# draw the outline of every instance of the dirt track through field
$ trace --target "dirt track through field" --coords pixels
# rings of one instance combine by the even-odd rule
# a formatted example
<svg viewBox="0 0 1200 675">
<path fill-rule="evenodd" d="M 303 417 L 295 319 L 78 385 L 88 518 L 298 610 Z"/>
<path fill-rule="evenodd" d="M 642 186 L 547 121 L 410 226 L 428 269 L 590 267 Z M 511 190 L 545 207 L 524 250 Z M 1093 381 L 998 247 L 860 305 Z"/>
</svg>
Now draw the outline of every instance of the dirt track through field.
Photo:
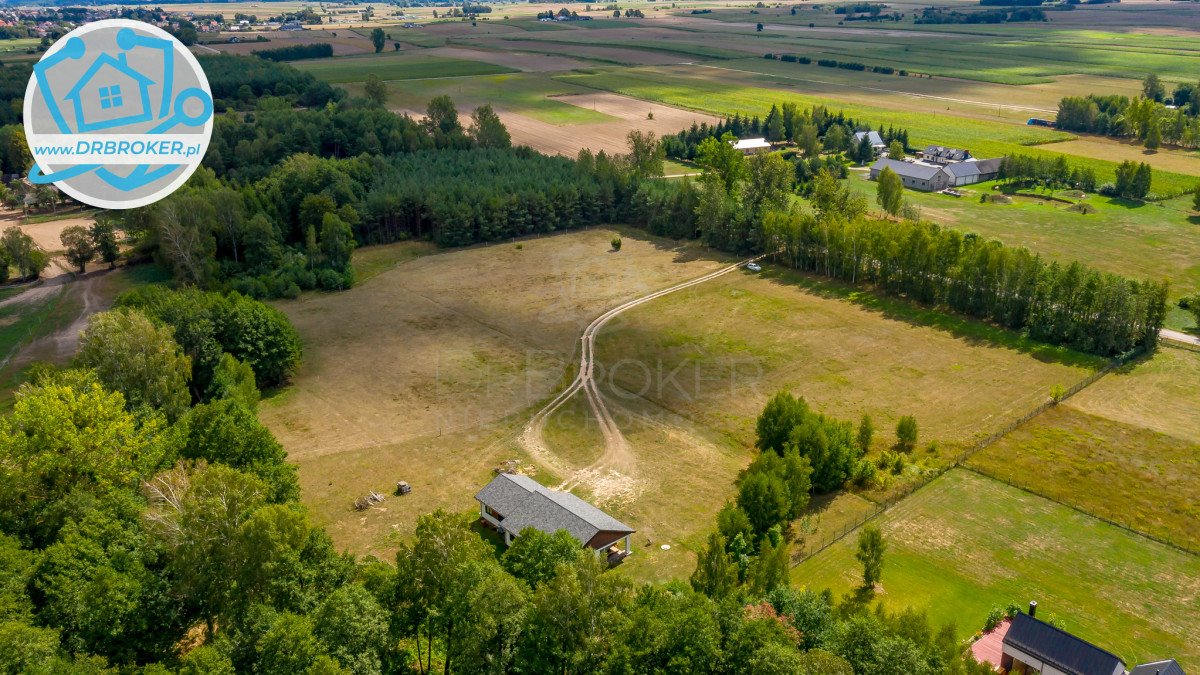
<svg viewBox="0 0 1200 675">
<path fill-rule="evenodd" d="M 534 416 L 523 430 L 520 440 L 522 447 L 533 457 L 562 475 L 568 473 L 546 445 L 543 436 L 547 419 L 577 393 L 583 391 L 589 407 L 598 423 L 604 442 L 604 453 L 592 465 L 572 473 L 557 489 L 569 490 L 583 483 L 590 483 L 600 476 L 608 476 L 607 481 L 617 476 L 620 482 L 632 482 L 635 462 L 627 442 L 613 418 L 595 381 L 595 339 L 600 330 L 610 321 L 621 313 L 666 295 L 698 285 L 732 272 L 751 262 L 761 259 L 762 255 L 656 292 L 631 300 L 609 310 L 591 322 L 585 329 L 581 337 L 580 363 L 578 373 L 572 383 Z"/>
</svg>

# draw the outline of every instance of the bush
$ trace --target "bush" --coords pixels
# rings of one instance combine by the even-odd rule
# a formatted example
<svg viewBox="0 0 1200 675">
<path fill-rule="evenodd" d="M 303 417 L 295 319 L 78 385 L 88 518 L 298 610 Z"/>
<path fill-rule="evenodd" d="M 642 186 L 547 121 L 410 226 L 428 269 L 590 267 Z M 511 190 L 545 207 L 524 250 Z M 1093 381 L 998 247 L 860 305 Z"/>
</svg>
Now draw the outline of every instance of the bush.
<svg viewBox="0 0 1200 675">
<path fill-rule="evenodd" d="M 1001 608 L 997 607 L 991 610 L 987 616 L 984 624 L 983 631 L 986 633 L 990 632 L 996 628 L 1005 618 L 1005 612 Z"/>
<path fill-rule="evenodd" d="M 918 439 L 918 426 L 914 416 L 904 416 L 899 419 L 896 429 L 897 445 L 900 449 L 908 451 L 914 448 Z"/>
<path fill-rule="evenodd" d="M 620 236 L 615 236 L 611 241 L 612 250 L 616 251 L 620 251 L 622 246 L 622 240 Z"/>
<path fill-rule="evenodd" d="M 321 270 L 317 274 L 317 285 L 320 289 L 329 291 L 345 289 L 344 281 L 345 281 L 343 274 L 335 270 L 326 268 Z"/>
</svg>

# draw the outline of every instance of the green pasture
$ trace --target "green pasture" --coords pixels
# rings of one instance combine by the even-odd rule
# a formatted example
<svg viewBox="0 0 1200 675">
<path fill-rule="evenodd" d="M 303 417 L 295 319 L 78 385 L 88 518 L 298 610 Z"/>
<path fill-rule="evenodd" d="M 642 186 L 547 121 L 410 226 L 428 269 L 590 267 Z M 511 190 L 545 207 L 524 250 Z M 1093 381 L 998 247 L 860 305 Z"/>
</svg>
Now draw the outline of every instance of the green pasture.
<svg viewBox="0 0 1200 675">
<path fill-rule="evenodd" d="M 507 67 L 483 62 L 440 57 L 402 52 L 340 57 L 330 59 L 296 62 L 291 64 L 299 69 L 310 72 L 319 79 L 335 84 L 363 82 L 369 74 L 374 74 L 386 81 L 415 79 L 444 78 L 510 73 L 518 71 Z"/>
<path fill-rule="evenodd" d="M 431 98 L 440 95 L 448 95 L 459 104 L 460 112 L 466 113 L 467 107 L 489 103 L 497 107 L 551 124 L 564 125 L 611 122 L 617 118 L 594 110 L 555 100 L 555 96 L 590 93 L 592 90 L 557 81 L 541 74 L 528 73 L 524 74 L 509 74 L 452 80 L 412 80 L 389 83 L 389 104 L 395 107 L 404 107 L 423 110 Z"/>
<path fill-rule="evenodd" d="M 892 110 L 886 108 L 841 102 L 835 98 L 783 91 L 768 75 L 757 77 L 748 73 L 697 72 L 695 68 L 671 66 L 606 70 L 591 74 L 569 74 L 555 77 L 560 81 L 720 115 L 765 116 L 773 104 L 793 102 L 802 107 L 824 106 L 831 111 L 841 111 L 858 122 L 875 128 L 891 126 L 908 129 L 912 146 L 935 144 L 967 147 L 978 157 L 994 157 L 1017 153 L 1039 156 L 1060 155 L 1033 146 L 1074 138 L 1071 134 L 1053 129 L 928 113 Z M 1195 189 L 1196 177 L 1158 171 L 1153 190 L 1160 194 L 1178 194 Z M 1070 155 L 1073 165 L 1092 167 L 1101 180 L 1112 180 L 1117 163 Z"/>
<path fill-rule="evenodd" d="M 1068 211 L 1066 203 L 1014 196 L 1011 204 L 980 203 L 979 194 L 993 194 L 993 182 L 967 186 L 971 193 L 962 198 L 907 190 L 904 198 L 921 209 L 922 217 L 954 228 L 998 239 L 1007 244 L 1023 246 L 1050 258 L 1066 262 L 1078 260 L 1103 270 L 1139 279 L 1170 280 L 1172 298 L 1200 291 L 1200 219 L 1189 212 L 1190 195 L 1160 202 L 1138 203 L 1094 195 L 1082 200 L 1097 210 L 1089 214 Z M 874 209 L 876 185 L 857 172 L 847 181 L 850 186 L 867 197 Z"/>
<path fill-rule="evenodd" d="M 1195 608 L 1200 559 L 1108 524 L 1051 501 L 958 468 L 941 477 L 889 510 L 875 522 L 882 527 L 887 545 L 878 600 L 896 611 L 910 606 L 925 610 L 935 623 L 955 622 L 958 633 L 963 639 L 979 631 L 990 609 L 1038 600 L 1040 617 L 1052 617 L 1065 629 L 1121 656 L 1129 664 L 1174 657 L 1187 669 L 1200 668 L 1200 644 L 1193 638 L 1200 630 L 1200 614 Z M 837 595 L 852 593 L 861 583 L 861 566 L 854 557 L 856 535 L 852 534 L 793 569 L 792 585 L 816 589 L 831 588 Z"/>
<path fill-rule="evenodd" d="M 907 69 L 943 76 L 1010 84 L 1030 84 L 1049 81 L 1060 75 L 1080 74 L 1139 79 L 1151 71 L 1171 81 L 1192 81 L 1200 68 L 1200 50 L 1193 38 L 1134 32 L 1126 33 L 1034 23 L 1000 25 L 988 24 L 914 24 L 909 17 L 899 23 L 862 21 L 845 24 L 855 29 L 878 30 L 879 35 L 865 38 L 860 34 L 815 31 L 809 36 L 795 29 L 813 23 L 821 27 L 833 27 L 842 16 L 823 12 L 800 12 L 793 17 L 788 10 L 759 9 L 757 14 L 731 9 L 696 16 L 714 21 L 714 30 L 729 31 L 717 25 L 761 21 L 769 27 L 758 37 L 768 36 L 793 52 L 817 58 L 828 57 Z M 947 39 L 933 39 L 921 33 L 948 33 Z M 787 30 L 771 30 L 770 25 L 786 24 Z M 910 36 L 898 31 L 912 31 Z"/>
<path fill-rule="evenodd" d="M 535 40 L 540 43 L 560 45 L 575 45 L 602 46 L 665 53 L 703 59 L 743 59 L 747 57 L 747 52 L 709 46 L 702 44 L 687 41 L 647 40 L 629 40 L 625 39 L 606 41 L 602 39 L 595 39 L 591 33 L 585 33 L 577 37 L 534 38 L 522 35 L 506 36 L 501 39 L 519 41 Z"/>
</svg>

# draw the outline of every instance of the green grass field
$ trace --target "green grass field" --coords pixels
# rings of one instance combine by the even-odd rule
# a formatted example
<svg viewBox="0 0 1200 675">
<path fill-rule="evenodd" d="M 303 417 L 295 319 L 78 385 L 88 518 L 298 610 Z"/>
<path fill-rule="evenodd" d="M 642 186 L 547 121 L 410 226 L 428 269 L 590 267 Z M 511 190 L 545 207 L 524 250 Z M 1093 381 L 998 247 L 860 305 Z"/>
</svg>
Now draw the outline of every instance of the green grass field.
<svg viewBox="0 0 1200 675">
<path fill-rule="evenodd" d="M 1170 280 L 1172 298 L 1200 291 L 1200 228 L 1188 211 L 1190 196 L 1149 204 L 1135 204 L 1094 195 L 1084 200 L 1097 211 L 1086 215 L 1066 210 L 1067 204 L 1015 197 L 1012 204 L 979 203 L 978 194 L 991 193 L 992 182 L 968 186 L 972 193 L 962 198 L 905 190 L 905 199 L 921 209 L 922 218 L 954 228 L 996 238 L 1007 244 L 1023 246 L 1050 258 L 1066 262 L 1078 260 L 1103 270 L 1141 279 Z M 854 173 L 847 182 L 852 188 L 866 196 L 873 208 L 877 185 L 860 173 Z"/>
<path fill-rule="evenodd" d="M 1016 153 L 1053 157 L 1059 154 L 1033 146 L 1072 138 L 1071 134 L 1051 129 L 930 113 L 894 110 L 880 107 L 846 103 L 833 98 L 813 96 L 783 90 L 768 76 L 710 70 L 699 72 L 695 67 L 646 67 L 557 76 L 558 80 L 676 106 L 722 115 L 765 116 L 773 104 L 793 102 L 803 107 L 821 105 L 877 128 L 881 125 L 905 128 L 910 132 L 910 145 L 938 144 L 967 147 L 978 157 L 993 157 Z M 1196 177 L 1157 171 L 1154 190 L 1160 194 L 1176 194 L 1196 189 Z M 1092 167 L 1101 180 L 1112 180 L 1117 163 L 1097 159 L 1069 156 L 1074 165 Z"/>
<path fill-rule="evenodd" d="M 1185 547 L 1200 552 L 1200 533 L 1195 529 L 1200 516 L 1200 418 L 1195 414 L 1194 387 L 1200 379 L 1200 353 L 1178 348 L 1161 347 L 1152 358 L 1132 363 L 1024 426 L 971 460 L 971 466 L 1004 480 Z"/>
<path fill-rule="evenodd" d="M 1165 658 L 1177 658 L 1185 669 L 1200 667 L 1200 645 L 1194 638 L 1200 630 L 1200 613 L 1196 612 L 1195 599 L 1200 590 L 1200 559 L 1148 540 L 1055 503 L 958 468 L 939 478 L 879 518 L 887 543 L 879 600 L 892 609 L 914 607 L 926 610 L 935 623 L 955 622 L 960 636 L 966 638 L 979 630 L 990 608 L 1039 601 L 1039 615 L 1054 617 L 1065 629 L 1115 653 L 1131 664 Z M 854 557 L 855 538 L 853 534 L 793 569 L 793 585 L 848 593 L 861 583 L 861 567 Z"/>
<path fill-rule="evenodd" d="M 593 90 L 554 80 L 542 74 L 524 73 L 449 80 L 412 80 L 389 83 L 389 106 L 423 110 L 431 98 L 444 94 L 452 97 L 463 113 L 471 107 L 487 102 L 503 109 L 556 125 L 566 125 L 611 122 L 617 118 L 594 110 L 555 100 L 555 96 L 589 93 Z"/>
<path fill-rule="evenodd" d="M 291 64 L 300 69 L 310 72 L 319 79 L 336 84 L 365 81 L 367 76 L 373 74 L 386 81 L 433 78 L 447 78 L 517 72 L 513 69 L 489 63 L 401 52 L 388 54 L 340 57 L 332 59 L 304 61 Z"/>
<path fill-rule="evenodd" d="M 825 27 L 834 27 L 842 16 L 826 11 L 801 11 L 794 16 L 785 8 L 766 8 L 753 13 L 744 9 L 717 10 L 701 17 L 719 23 L 764 22 L 769 28 L 759 35 L 795 53 L 817 58 L 861 61 L 870 65 L 887 65 L 941 76 L 1011 84 L 1045 83 L 1063 75 L 1078 74 L 1140 79 L 1149 71 L 1173 81 L 1191 81 L 1200 67 L 1200 51 L 1191 37 L 1131 31 L 1119 33 L 1082 26 L 1055 26 L 1064 14 L 1051 12 L 1052 24 L 951 24 L 947 25 L 913 24 L 911 10 L 904 21 L 873 24 L 865 22 L 846 23 L 857 29 L 876 29 L 877 35 L 841 34 L 815 30 L 810 36 L 795 30 L 771 30 L 770 24 L 805 27 L 810 23 Z M 949 33 L 947 39 L 933 39 L 921 33 Z M 1083 18 L 1087 12 L 1075 12 Z"/>
</svg>

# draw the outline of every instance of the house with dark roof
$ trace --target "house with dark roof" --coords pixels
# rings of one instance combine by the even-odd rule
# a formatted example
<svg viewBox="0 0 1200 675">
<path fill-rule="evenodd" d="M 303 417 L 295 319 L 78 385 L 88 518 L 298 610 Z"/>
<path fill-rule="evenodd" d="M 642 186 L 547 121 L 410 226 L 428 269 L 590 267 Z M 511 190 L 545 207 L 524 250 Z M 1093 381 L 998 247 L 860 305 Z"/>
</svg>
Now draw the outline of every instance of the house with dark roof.
<svg viewBox="0 0 1200 675">
<path fill-rule="evenodd" d="M 1126 664 L 1115 655 L 1035 617 L 1036 603 L 1031 603 L 1030 614 L 1019 613 L 1014 617 L 1003 640 L 1001 668 L 1012 675 L 1028 675 L 1034 673 L 1050 675 L 1125 675 Z"/>
<path fill-rule="evenodd" d="M 923 151 L 919 153 L 920 158 L 924 161 L 943 165 L 952 163 L 966 161 L 973 157 L 968 150 L 935 145 L 931 145 L 926 147 Z"/>
<path fill-rule="evenodd" d="M 944 167 L 918 162 L 909 162 L 885 158 L 880 158 L 870 168 L 870 176 L 871 180 L 877 180 L 879 175 L 885 168 L 890 169 L 900 177 L 904 187 L 921 191 L 934 192 L 942 190 L 950 185 L 950 176 L 945 172 Z"/>
<path fill-rule="evenodd" d="M 634 530 L 601 510 L 570 493 L 547 488 L 529 477 L 517 474 L 501 473 L 475 495 L 480 505 L 480 519 L 504 535 L 505 544 L 509 545 L 527 526 L 551 534 L 564 529 L 583 546 L 598 552 L 606 552 L 610 559 L 619 559 L 631 554 L 630 539 Z M 617 546 L 623 542 L 623 550 Z"/>
<path fill-rule="evenodd" d="M 1186 675 L 1181 666 L 1173 659 L 1165 659 L 1167 660 L 1156 661 L 1138 665 L 1130 671 L 1130 675 Z"/>
<path fill-rule="evenodd" d="M 948 174 L 950 186 L 963 186 L 995 179 L 999 173 L 1003 158 L 980 160 L 974 159 L 948 164 L 942 169 Z"/>
</svg>

